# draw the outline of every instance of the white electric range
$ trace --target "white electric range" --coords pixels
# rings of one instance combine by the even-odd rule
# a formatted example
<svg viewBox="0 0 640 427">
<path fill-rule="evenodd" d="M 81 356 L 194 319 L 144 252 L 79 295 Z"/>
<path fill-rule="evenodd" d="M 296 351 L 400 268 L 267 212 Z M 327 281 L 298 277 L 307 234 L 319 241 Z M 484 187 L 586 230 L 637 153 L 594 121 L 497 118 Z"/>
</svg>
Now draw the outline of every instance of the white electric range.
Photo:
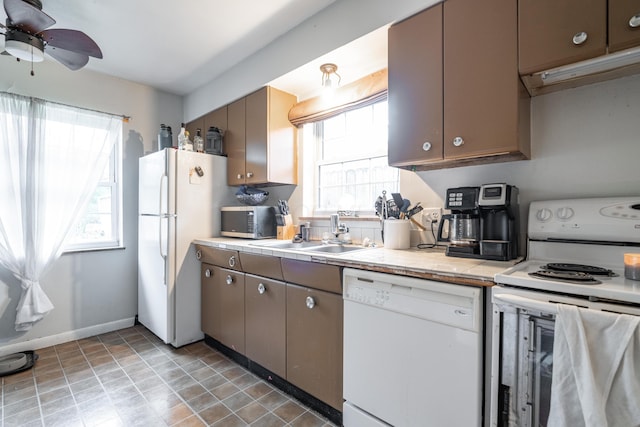
<svg viewBox="0 0 640 427">
<path fill-rule="evenodd" d="M 624 197 L 562 200 L 531 202 L 528 218 L 528 251 L 526 260 L 495 276 L 496 285 L 491 290 L 492 312 L 491 355 L 491 392 L 489 414 L 490 426 L 545 426 L 549 415 L 555 321 L 559 304 L 568 304 L 587 309 L 640 316 L 640 281 L 626 279 L 624 275 L 624 253 L 640 253 L 640 197 Z"/>
</svg>

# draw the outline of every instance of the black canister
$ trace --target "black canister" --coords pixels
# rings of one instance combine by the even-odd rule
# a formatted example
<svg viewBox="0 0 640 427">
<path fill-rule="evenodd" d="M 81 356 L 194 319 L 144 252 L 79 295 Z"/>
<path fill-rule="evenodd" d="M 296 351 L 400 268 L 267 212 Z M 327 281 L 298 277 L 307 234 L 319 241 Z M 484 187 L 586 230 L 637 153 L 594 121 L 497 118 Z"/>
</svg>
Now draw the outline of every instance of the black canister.
<svg viewBox="0 0 640 427">
<path fill-rule="evenodd" d="M 172 136 L 171 127 L 161 124 L 160 129 L 158 136 L 158 150 L 161 150 L 165 148 L 172 148 Z"/>
<path fill-rule="evenodd" d="M 219 155 L 223 155 L 222 145 L 223 139 L 222 135 L 222 131 L 216 127 L 211 126 L 208 130 L 206 134 L 205 141 L 205 153 Z"/>
</svg>

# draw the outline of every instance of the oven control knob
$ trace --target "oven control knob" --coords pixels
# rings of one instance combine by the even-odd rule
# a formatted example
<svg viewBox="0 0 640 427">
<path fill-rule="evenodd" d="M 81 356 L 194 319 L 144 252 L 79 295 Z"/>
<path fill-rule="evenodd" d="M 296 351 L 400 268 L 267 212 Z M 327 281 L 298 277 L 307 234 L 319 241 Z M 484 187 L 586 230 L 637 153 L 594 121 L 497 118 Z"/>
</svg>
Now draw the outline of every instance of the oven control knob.
<svg viewBox="0 0 640 427">
<path fill-rule="evenodd" d="M 559 219 L 563 220 L 567 220 L 574 216 L 574 212 L 572 208 L 568 207 L 562 207 L 564 208 L 559 208 L 557 211 L 557 215 Z"/>
<path fill-rule="evenodd" d="M 543 209 L 539 209 L 536 213 L 536 219 L 539 221 L 544 222 L 548 221 L 552 218 L 553 214 L 551 210 L 546 208 L 541 208 Z"/>
</svg>

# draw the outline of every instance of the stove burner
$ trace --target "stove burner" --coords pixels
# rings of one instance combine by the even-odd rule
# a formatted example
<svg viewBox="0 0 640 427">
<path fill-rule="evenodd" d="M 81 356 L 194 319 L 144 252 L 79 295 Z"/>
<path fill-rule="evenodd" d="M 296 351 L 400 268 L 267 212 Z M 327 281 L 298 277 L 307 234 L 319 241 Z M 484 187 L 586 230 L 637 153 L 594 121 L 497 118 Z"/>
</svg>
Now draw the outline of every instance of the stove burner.
<svg viewBox="0 0 640 427">
<path fill-rule="evenodd" d="M 584 273 L 596 276 L 607 276 L 612 277 L 617 275 L 610 270 L 600 267 L 587 265 L 567 263 L 549 263 L 545 266 L 540 266 L 544 270 L 556 271 L 571 272 L 577 272 Z"/>
<path fill-rule="evenodd" d="M 581 284 L 598 284 L 603 283 L 596 279 L 590 274 L 578 271 L 553 271 L 544 269 L 529 273 L 529 275 L 535 277 L 546 280 L 553 280 L 561 282 Z"/>
</svg>

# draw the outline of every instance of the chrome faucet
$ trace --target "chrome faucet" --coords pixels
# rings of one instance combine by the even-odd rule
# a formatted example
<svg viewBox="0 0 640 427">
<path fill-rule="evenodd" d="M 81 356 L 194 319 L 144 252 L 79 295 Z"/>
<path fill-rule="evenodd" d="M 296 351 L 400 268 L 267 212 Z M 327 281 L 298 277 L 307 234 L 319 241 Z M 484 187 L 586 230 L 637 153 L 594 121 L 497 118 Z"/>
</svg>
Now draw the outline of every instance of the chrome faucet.
<svg viewBox="0 0 640 427">
<path fill-rule="evenodd" d="M 345 224 L 340 222 L 340 217 L 338 213 L 330 215 L 330 224 L 331 232 L 335 238 L 330 243 L 337 243 L 342 244 L 347 243 L 351 243 L 351 240 L 348 238 L 340 239 L 340 234 L 345 234 L 349 232 L 349 228 Z"/>
</svg>

